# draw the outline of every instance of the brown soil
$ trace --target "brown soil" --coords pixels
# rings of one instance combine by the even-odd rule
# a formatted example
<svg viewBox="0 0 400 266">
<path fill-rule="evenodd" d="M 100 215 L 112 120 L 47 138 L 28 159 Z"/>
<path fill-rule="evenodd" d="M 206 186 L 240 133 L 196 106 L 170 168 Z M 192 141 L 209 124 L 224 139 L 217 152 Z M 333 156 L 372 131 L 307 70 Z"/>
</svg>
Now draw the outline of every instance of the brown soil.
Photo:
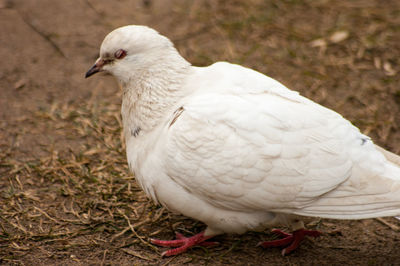
<svg viewBox="0 0 400 266">
<path fill-rule="evenodd" d="M 326 232 L 320 239 L 308 239 L 293 255 L 282 257 L 279 249 L 264 250 L 255 245 L 262 239 L 272 239 L 271 233 L 248 233 L 242 236 L 223 235 L 216 238 L 220 245 L 210 248 L 196 248 L 182 255 L 171 258 L 161 258 L 159 254 L 165 249 L 148 244 L 149 237 L 172 239 L 176 230 L 188 235 L 204 229 L 204 225 L 181 216 L 174 215 L 150 202 L 138 188 L 126 165 L 119 112 L 120 90 L 111 76 L 83 79 L 84 74 L 97 57 L 99 45 L 106 33 L 119 26 L 130 24 L 143 24 L 153 27 L 172 39 L 181 53 L 196 66 L 224 60 L 241 64 L 263 72 L 312 99 L 337 111 L 350 120 L 379 144 L 400 154 L 400 63 L 400 2 L 396 0 L 365 0 L 343 1 L 326 0 L 244 1 L 205 0 L 193 1 L 166 0 L 161 1 L 101 0 L 0 0 L 0 237 L 0 264 L 13 265 L 181 265 L 223 265 L 337 265 L 346 264 L 369 265 L 400 265 L 400 222 L 394 218 L 374 219 L 359 221 L 336 221 L 332 220 L 310 221 L 308 226 Z"/>
</svg>

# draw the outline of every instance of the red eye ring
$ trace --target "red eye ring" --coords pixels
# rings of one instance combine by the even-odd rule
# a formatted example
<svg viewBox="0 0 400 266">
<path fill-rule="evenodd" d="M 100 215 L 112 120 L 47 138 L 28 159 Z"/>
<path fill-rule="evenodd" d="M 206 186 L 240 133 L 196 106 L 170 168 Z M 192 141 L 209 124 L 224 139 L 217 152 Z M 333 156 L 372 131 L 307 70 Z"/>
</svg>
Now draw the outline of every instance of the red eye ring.
<svg viewBox="0 0 400 266">
<path fill-rule="evenodd" d="M 127 53 L 125 50 L 121 49 L 117 50 L 114 54 L 114 57 L 117 59 L 121 59 L 125 57 Z"/>
</svg>

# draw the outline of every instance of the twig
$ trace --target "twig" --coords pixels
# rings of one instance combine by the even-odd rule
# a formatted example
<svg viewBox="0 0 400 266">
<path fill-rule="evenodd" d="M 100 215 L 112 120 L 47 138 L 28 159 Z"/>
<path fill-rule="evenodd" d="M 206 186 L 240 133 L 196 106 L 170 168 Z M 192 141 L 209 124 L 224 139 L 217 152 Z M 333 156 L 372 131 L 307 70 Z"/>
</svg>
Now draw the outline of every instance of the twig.
<svg viewBox="0 0 400 266">
<path fill-rule="evenodd" d="M 113 235 L 111 238 L 110 242 L 112 242 L 117 238 L 124 234 L 125 233 L 129 230 L 130 230 L 130 226 L 127 227 L 118 233 Z M 146 218 L 146 219 L 140 222 L 136 223 L 132 225 L 133 228 L 137 228 L 146 223 L 151 221 L 150 218 Z"/>
<path fill-rule="evenodd" d="M 393 230 L 397 232 L 400 231 L 400 228 L 396 225 L 392 224 L 388 222 L 382 218 L 376 218 L 376 220 L 387 226 Z"/>
<path fill-rule="evenodd" d="M 32 207 L 41 213 L 49 219 L 54 222 L 58 224 L 64 224 L 62 223 L 54 218 L 53 218 L 46 213 L 46 212 L 39 208 L 35 206 Z"/>
<path fill-rule="evenodd" d="M 152 261 L 152 259 L 141 255 L 141 254 L 135 251 L 127 249 L 123 249 L 121 250 L 128 254 L 139 258 L 144 260 L 151 261 Z"/>
<path fill-rule="evenodd" d="M 222 258 L 223 257 L 235 249 L 241 242 L 241 240 L 239 240 L 234 243 L 232 245 L 226 252 L 219 256 L 219 258 Z"/>
<path fill-rule="evenodd" d="M 8 223 L 12 225 L 14 227 L 18 229 L 26 234 L 28 234 L 28 232 L 22 225 L 13 223 L 14 222 L 9 221 Z"/>
<path fill-rule="evenodd" d="M 151 220 L 148 216 L 146 219 L 140 222 L 134 224 L 133 227 L 136 228 L 140 227 L 140 226 L 149 222 L 151 222 Z"/>
<path fill-rule="evenodd" d="M 24 190 L 23 187 L 23 186 L 19 178 L 19 177 L 18 173 L 16 176 L 15 174 L 15 178 L 18 184 L 19 184 L 20 190 Z"/>
<path fill-rule="evenodd" d="M 165 209 L 163 206 L 161 209 L 160 207 L 160 209 L 156 211 L 156 213 L 153 218 L 152 221 L 154 223 L 158 221 L 163 214 Z"/>
<path fill-rule="evenodd" d="M 139 236 L 130 222 L 129 218 L 123 213 L 119 209 L 120 214 L 124 217 L 127 222 L 130 229 L 135 236 L 144 244 L 149 247 L 153 250 L 157 252 L 158 252 L 157 248 L 156 248 L 152 245 L 146 241 L 140 236 Z"/>
<path fill-rule="evenodd" d="M 177 256 L 172 257 L 169 261 L 168 261 L 164 264 L 160 265 L 162 266 L 166 266 L 172 262 Z"/>
<path fill-rule="evenodd" d="M 103 257 L 100 265 L 103 266 L 105 262 L 106 256 L 106 254 L 108 250 L 106 250 L 108 249 L 104 250 Z"/>
<path fill-rule="evenodd" d="M 130 227 L 129 226 L 127 227 L 118 233 L 113 235 L 111 238 L 110 242 L 112 242 L 117 238 L 124 234 L 125 233 L 129 230 L 130 230 Z"/>
<path fill-rule="evenodd" d="M 19 250 L 23 250 L 26 251 L 31 249 L 27 247 L 19 246 L 17 243 L 13 242 L 12 241 L 12 246 L 17 249 Z"/>
</svg>

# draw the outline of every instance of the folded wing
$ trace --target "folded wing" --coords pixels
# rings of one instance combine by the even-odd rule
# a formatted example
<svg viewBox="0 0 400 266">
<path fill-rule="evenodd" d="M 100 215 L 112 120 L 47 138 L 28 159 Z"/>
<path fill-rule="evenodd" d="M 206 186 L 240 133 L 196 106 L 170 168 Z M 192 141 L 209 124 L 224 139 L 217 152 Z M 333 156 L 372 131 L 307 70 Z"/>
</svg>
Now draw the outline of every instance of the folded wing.
<svg viewBox="0 0 400 266">
<path fill-rule="evenodd" d="M 172 116 L 169 124 L 164 133 L 165 139 L 165 152 L 164 156 L 166 172 L 177 183 L 200 199 L 222 208 L 239 211 L 252 211 L 265 210 L 303 215 L 339 218 L 357 218 L 372 215 L 360 205 L 360 200 L 373 200 L 369 196 L 356 199 L 360 195 L 376 193 L 382 195 L 391 191 L 392 186 L 372 187 L 364 186 L 359 182 L 380 178 L 387 170 L 386 161 L 382 154 L 376 150 L 371 140 L 349 122 L 336 113 L 302 97 L 272 80 L 264 80 L 263 75 L 255 72 L 257 76 L 256 89 L 252 89 L 250 81 L 255 79 L 232 78 L 227 84 L 219 83 L 223 88 L 211 90 L 191 96 L 183 101 L 178 115 Z M 355 195 L 355 201 L 351 200 L 351 195 Z M 352 213 L 357 209 L 357 217 Z M 274 89 L 269 91 L 268 85 Z M 242 80 L 251 80 L 246 83 Z"/>
</svg>

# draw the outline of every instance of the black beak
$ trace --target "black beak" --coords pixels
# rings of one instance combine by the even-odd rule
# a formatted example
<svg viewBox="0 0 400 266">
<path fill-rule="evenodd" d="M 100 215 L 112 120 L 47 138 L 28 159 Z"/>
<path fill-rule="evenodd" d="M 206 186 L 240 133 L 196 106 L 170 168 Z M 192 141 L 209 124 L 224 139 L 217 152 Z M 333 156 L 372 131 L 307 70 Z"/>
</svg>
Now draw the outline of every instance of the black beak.
<svg viewBox="0 0 400 266">
<path fill-rule="evenodd" d="M 98 59 L 94 65 L 86 72 L 85 77 L 86 78 L 87 78 L 98 72 L 102 71 L 102 68 L 104 64 L 104 61 L 102 59 Z"/>
</svg>

